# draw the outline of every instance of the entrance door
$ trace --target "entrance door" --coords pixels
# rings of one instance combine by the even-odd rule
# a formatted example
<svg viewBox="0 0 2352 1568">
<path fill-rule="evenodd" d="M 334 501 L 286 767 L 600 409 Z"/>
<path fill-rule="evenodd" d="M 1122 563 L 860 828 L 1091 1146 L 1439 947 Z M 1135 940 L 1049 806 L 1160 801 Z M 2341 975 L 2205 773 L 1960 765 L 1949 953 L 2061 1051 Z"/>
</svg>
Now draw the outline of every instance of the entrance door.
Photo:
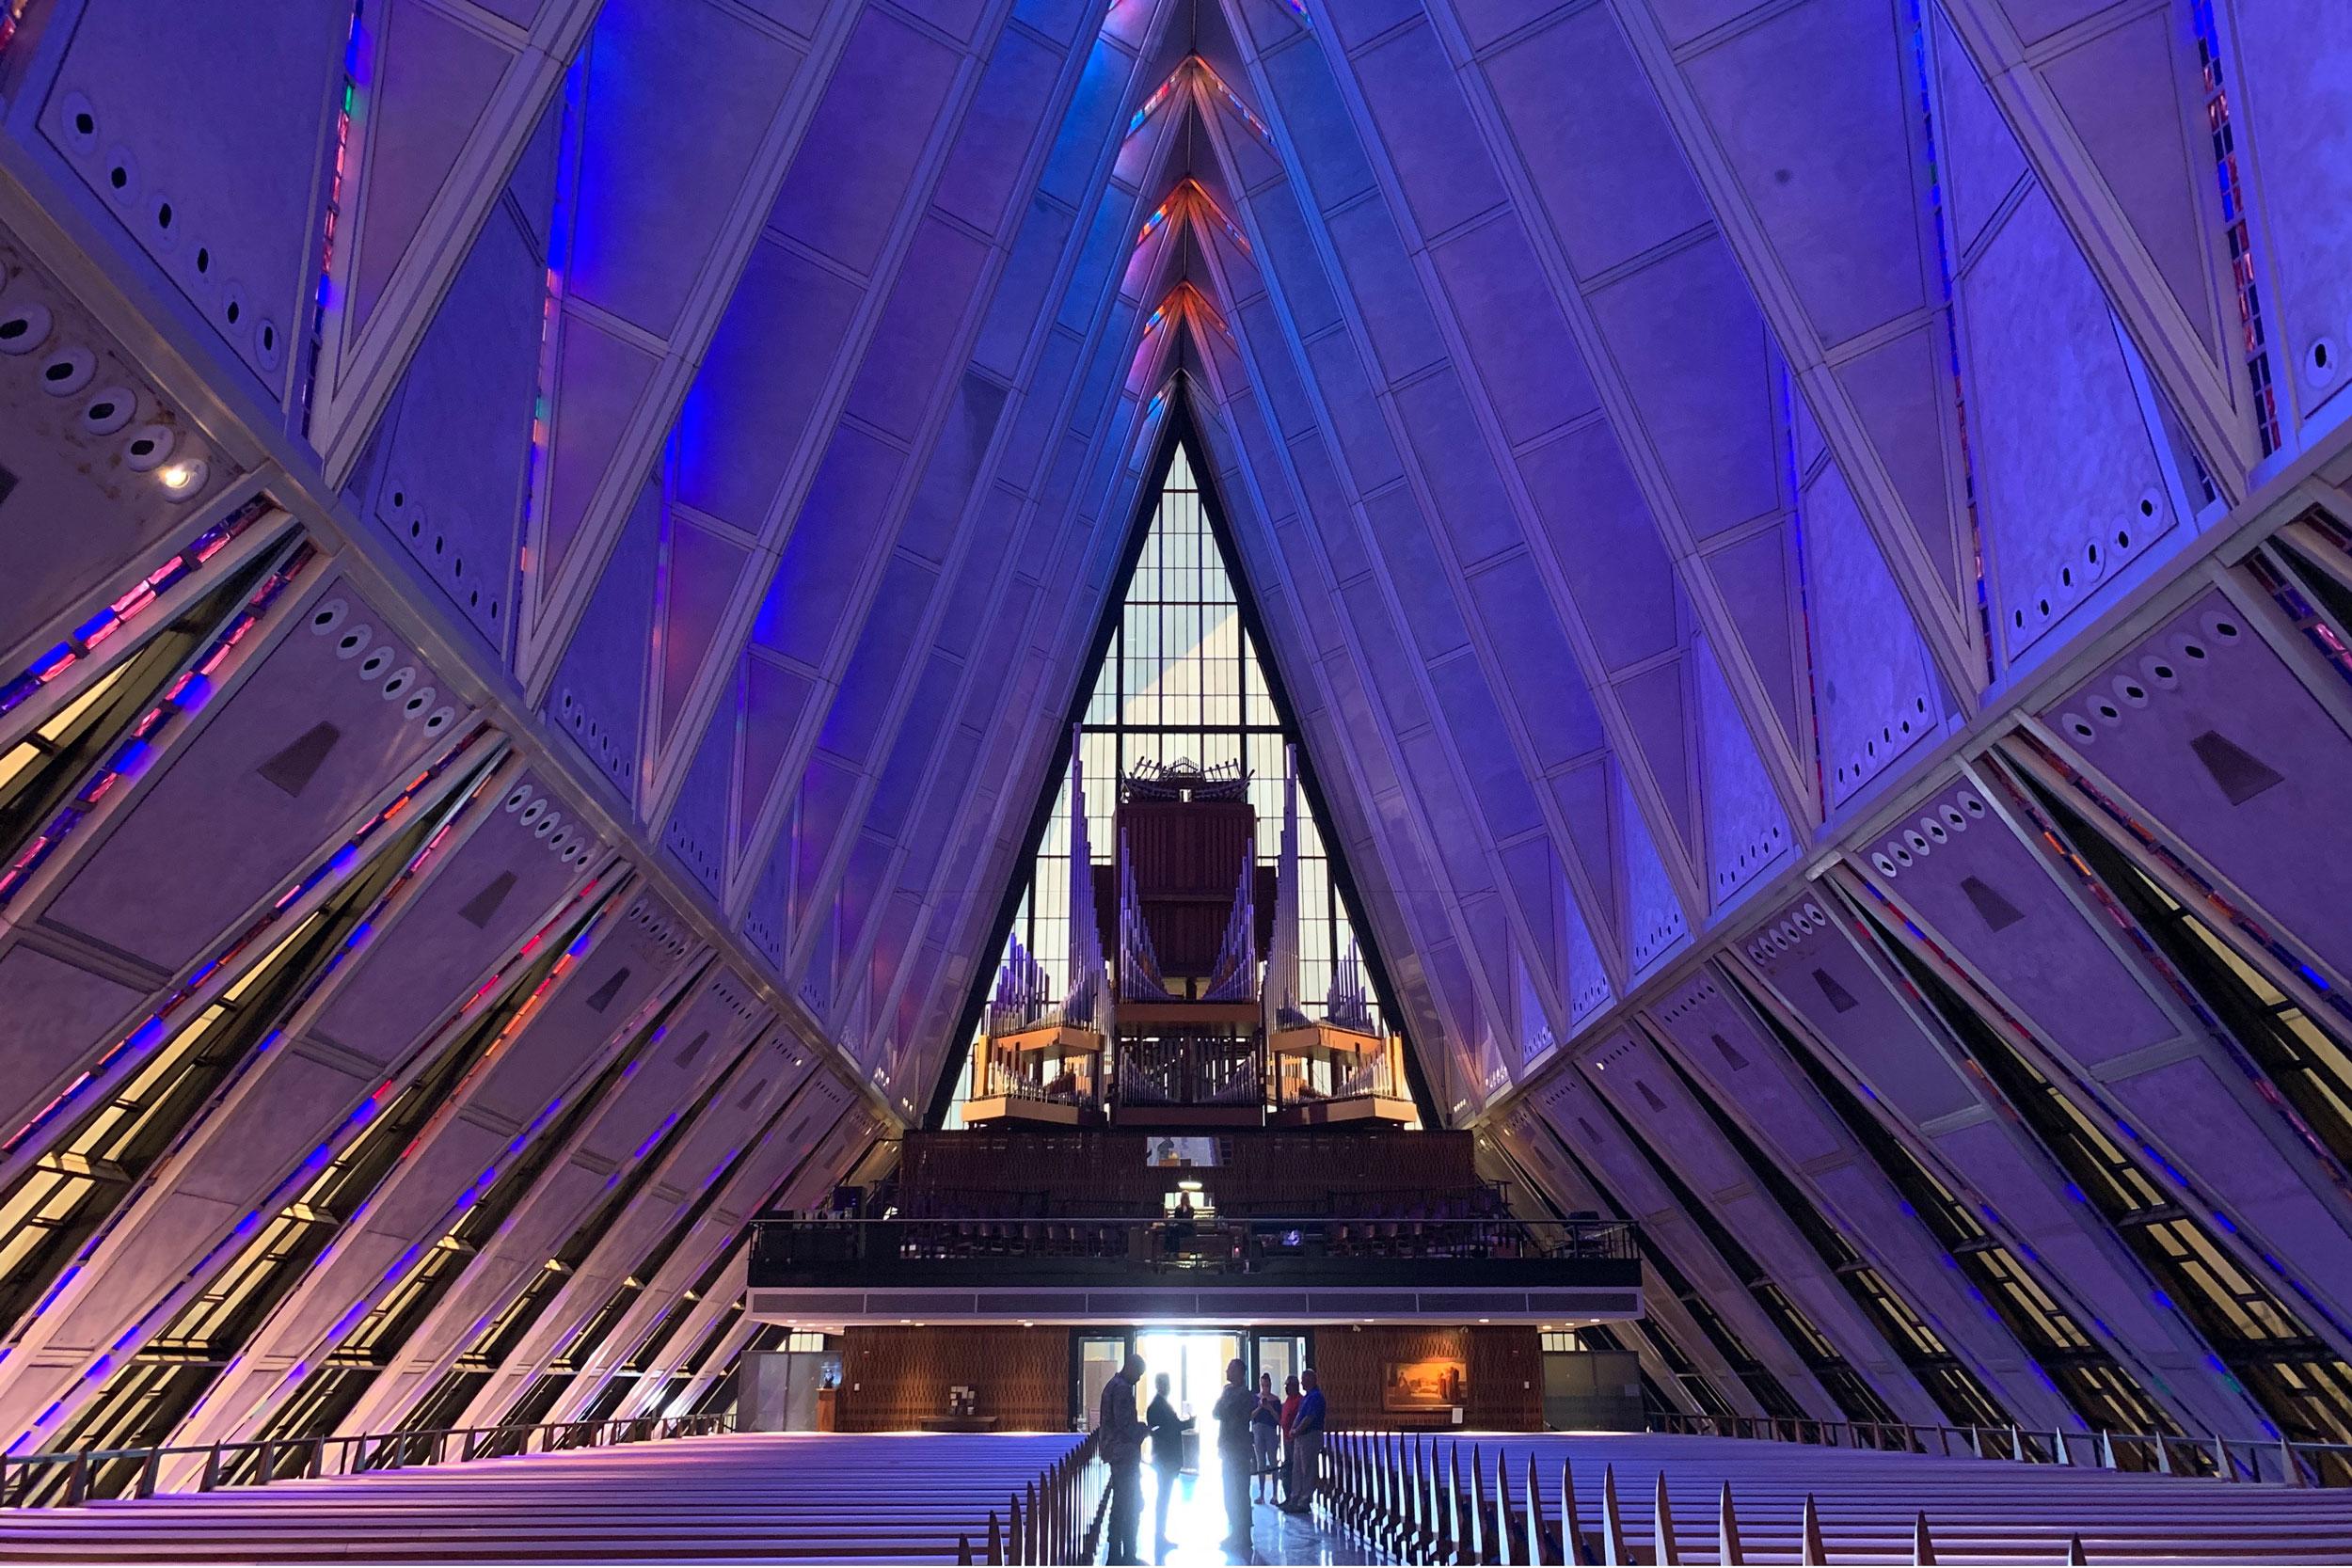
<svg viewBox="0 0 2352 1568">
<path fill-rule="evenodd" d="M 1307 1337 L 1303 1334 L 1281 1332 L 1262 1332 L 1256 1336 L 1257 1371 L 1271 1375 L 1275 1391 L 1279 1396 L 1284 1392 L 1288 1379 L 1297 1375 L 1308 1364 Z"/>
<path fill-rule="evenodd" d="M 1197 1471 L 1202 1442 L 1214 1442 L 1210 1413 L 1224 1385 L 1227 1364 L 1243 1354 L 1243 1338 L 1237 1333 L 1210 1330 L 1147 1330 L 1136 1337 L 1136 1348 L 1146 1363 L 1140 1394 L 1147 1404 L 1157 1387 L 1157 1376 L 1164 1373 L 1169 1378 L 1169 1397 L 1180 1416 L 1191 1418 L 1196 1424 L 1186 1442 L 1185 1468 Z"/>
</svg>

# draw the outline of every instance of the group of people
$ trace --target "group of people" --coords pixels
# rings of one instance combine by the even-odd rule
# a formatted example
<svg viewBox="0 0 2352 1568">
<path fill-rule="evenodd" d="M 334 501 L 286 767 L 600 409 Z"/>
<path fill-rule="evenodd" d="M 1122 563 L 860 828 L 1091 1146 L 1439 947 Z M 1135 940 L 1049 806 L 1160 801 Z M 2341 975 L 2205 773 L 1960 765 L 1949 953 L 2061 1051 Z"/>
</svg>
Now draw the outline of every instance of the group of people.
<svg viewBox="0 0 2352 1568">
<path fill-rule="evenodd" d="M 1304 1514 L 1311 1510 L 1326 1424 L 1326 1401 L 1311 1368 L 1288 1380 L 1285 1397 L 1276 1398 L 1270 1374 L 1262 1374 L 1255 1392 L 1248 1386 L 1247 1364 L 1237 1357 L 1227 1365 L 1226 1382 L 1212 1410 L 1228 1520 L 1224 1548 L 1250 1560 L 1254 1480 L 1259 1500 L 1271 1501 L 1287 1513 Z M 1170 1402 L 1170 1376 L 1158 1373 L 1149 1409 L 1138 1418 L 1136 1402 L 1146 1363 L 1133 1352 L 1104 1389 L 1098 1425 L 1098 1452 L 1109 1468 L 1111 1492 L 1106 1559 L 1110 1563 L 1138 1564 L 1137 1539 L 1141 1510 L 1141 1467 L 1146 1435 L 1157 1481 L 1154 1541 L 1159 1551 L 1168 1549 L 1168 1511 L 1184 1460 L 1184 1436 L 1196 1424 Z"/>
</svg>

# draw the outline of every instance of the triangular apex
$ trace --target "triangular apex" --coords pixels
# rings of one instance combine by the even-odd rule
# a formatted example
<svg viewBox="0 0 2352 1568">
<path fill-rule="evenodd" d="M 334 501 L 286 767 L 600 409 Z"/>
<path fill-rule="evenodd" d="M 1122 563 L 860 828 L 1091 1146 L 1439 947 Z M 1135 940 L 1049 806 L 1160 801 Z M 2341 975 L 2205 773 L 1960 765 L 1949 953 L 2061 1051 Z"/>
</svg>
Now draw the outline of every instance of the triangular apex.
<svg viewBox="0 0 2352 1568">
<path fill-rule="evenodd" d="M 1170 413 L 1136 502 L 1104 609 L 1072 693 L 1069 742 L 1034 814 L 1027 856 L 1016 864 L 990 937 L 1001 962 L 979 972 L 932 1102 L 933 1125 L 962 1117 L 1074 1124 L 1213 1113 L 1241 1123 L 1426 1119 L 1428 1101 L 1322 800 L 1305 740 L 1273 660 L 1179 376 L 1167 393 Z"/>
</svg>

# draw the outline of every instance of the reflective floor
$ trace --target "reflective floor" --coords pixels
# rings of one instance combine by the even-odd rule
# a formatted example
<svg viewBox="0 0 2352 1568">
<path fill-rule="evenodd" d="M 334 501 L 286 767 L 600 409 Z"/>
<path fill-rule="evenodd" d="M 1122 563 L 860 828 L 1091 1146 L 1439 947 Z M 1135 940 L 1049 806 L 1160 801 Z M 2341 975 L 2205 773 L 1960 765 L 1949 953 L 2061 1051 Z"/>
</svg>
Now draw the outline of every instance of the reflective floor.
<svg viewBox="0 0 2352 1568">
<path fill-rule="evenodd" d="M 1157 1474 L 1147 1465 L 1143 1479 L 1143 1512 L 1137 1541 L 1145 1560 L 1173 1568 L 1194 1568 L 1247 1562 L 1265 1564 L 1363 1564 L 1393 1561 L 1346 1532 L 1327 1527 L 1317 1518 L 1284 1513 L 1269 1502 L 1252 1502 L 1252 1552 L 1247 1557 L 1224 1547 L 1227 1519 L 1220 1476 L 1213 1463 L 1200 1475 L 1187 1473 L 1177 1476 L 1168 1513 L 1167 1542 L 1154 1548 L 1152 1534 L 1159 1482 Z"/>
</svg>

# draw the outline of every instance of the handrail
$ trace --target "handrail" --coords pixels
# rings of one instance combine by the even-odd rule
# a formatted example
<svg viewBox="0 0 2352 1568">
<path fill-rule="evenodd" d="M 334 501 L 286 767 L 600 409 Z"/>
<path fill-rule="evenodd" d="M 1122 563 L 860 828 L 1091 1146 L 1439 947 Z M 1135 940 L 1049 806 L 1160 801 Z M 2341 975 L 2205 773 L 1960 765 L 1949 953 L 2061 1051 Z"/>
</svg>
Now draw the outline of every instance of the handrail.
<svg viewBox="0 0 2352 1568">
<path fill-rule="evenodd" d="M 88 1500 L 103 1467 L 136 1462 L 128 1495 L 142 1498 L 157 1494 L 166 1460 L 175 1457 L 199 1460 L 195 1490 L 205 1492 L 285 1480 L 356 1475 L 376 1470 L 435 1465 L 530 1453 L 535 1438 L 539 1453 L 732 1433 L 736 1428 L 732 1412 L 705 1415 L 628 1418 L 353 1434 L 252 1438 L 202 1445 L 135 1447 L 0 1455 L 0 1507 L 79 1506 Z"/>
<path fill-rule="evenodd" d="M 2074 1433 L 2026 1430 L 2014 1426 L 1967 1426 L 1651 1412 L 1647 1426 L 1657 1432 L 2043 1464 L 2080 1465 L 2244 1482 L 2324 1487 L 2352 1485 L 2352 1444 L 2099 1431 Z"/>
</svg>

